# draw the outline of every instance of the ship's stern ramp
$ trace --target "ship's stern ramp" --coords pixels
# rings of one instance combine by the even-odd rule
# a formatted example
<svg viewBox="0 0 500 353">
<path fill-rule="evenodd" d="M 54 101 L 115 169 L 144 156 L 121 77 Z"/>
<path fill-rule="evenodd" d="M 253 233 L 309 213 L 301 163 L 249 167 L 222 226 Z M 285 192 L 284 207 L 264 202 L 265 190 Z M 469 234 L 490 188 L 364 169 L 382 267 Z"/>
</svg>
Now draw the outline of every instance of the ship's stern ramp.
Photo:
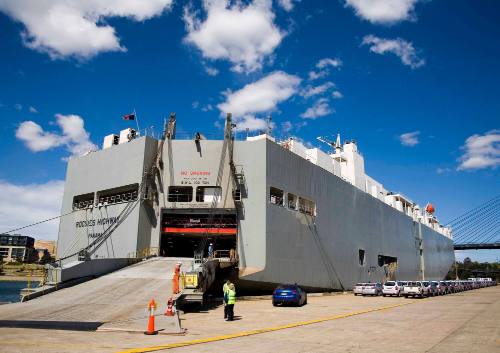
<svg viewBox="0 0 500 353">
<path fill-rule="evenodd" d="M 49 328 L 52 322 L 64 326 L 64 322 L 72 327 L 93 325 L 102 329 L 114 329 L 136 331 L 142 331 L 146 328 L 148 315 L 147 306 L 149 301 L 154 298 L 158 305 L 157 314 L 166 332 L 179 332 L 180 328 L 177 315 L 173 320 L 167 322 L 163 314 L 165 312 L 168 298 L 172 296 L 172 281 L 175 266 L 180 262 L 184 268 L 191 268 L 193 259 L 187 258 L 164 258 L 159 257 L 146 260 L 100 277 L 71 287 L 58 290 L 27 302 L 8 304 L 0 306 L 0 322 L 11 327 L 16 327 L 24 322 L 33 322 Z"/>
</svg>

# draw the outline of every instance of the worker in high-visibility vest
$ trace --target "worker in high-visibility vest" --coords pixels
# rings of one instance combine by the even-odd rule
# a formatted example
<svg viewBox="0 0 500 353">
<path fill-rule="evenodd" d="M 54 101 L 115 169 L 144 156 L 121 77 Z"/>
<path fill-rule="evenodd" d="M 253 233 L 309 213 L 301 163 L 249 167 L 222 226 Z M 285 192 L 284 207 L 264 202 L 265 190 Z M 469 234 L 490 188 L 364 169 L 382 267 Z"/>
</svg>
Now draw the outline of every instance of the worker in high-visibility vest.
<svg viewBox="0 0 500 353">
<path fill-rule="evenodd" d="M 234 317 L 234 307 L 236 300 L 236 293 L 234 284 L 231 283 L 229 286 L 229 289 L 227 293 L 227 321 L 233 321 Z"/>
<path fill-rule="evenodd" d="M 227 293 L 229 290 L 229 286 L 231 283 L 232 282 L 228 279 L 227 279 L 223 286 L 223 296 L 224 314 L 224 319 L 227 319 Z"/>
</svg>

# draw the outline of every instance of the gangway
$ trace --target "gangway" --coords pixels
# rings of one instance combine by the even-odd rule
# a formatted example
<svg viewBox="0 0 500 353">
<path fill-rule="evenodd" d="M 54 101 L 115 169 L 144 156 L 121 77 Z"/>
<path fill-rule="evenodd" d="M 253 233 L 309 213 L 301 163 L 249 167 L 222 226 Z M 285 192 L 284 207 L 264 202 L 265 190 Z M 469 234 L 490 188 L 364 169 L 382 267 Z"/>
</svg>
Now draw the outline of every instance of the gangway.
<svg viewBox="0 0 500 353">
<path fill-rule="evenodd" d="M 147 304 L 153 297 L 158 304 L 158 313 L 165 312 L 168 298 L 172 296 L 172 281 L 173 269 L 177 263 L 181 263 L 183 267 L 188 268 L 192 267 L 192 258 L 176 258 L 154 257 L 136 264 L 68 288 L 61 289 L 26 302 L 0 305 L 0 322 L 5 322 L 11 325 L 24 322 L 39 322 L 44 325 L 49 325 L 53 323 L 69 323 L 68 326 L 76 325 L 85 326 L 92 325 L 97 328 L 121 327 L 125 329 L 130 327 L 144 331 L 147 324 Z"/>
</svg>

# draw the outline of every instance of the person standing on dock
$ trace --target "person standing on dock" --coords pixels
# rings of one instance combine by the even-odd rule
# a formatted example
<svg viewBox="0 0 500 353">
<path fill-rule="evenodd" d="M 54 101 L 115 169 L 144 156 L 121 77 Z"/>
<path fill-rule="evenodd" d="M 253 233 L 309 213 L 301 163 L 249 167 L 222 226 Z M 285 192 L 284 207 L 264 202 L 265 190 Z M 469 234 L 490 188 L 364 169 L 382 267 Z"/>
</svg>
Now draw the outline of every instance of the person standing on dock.
<svg viewBox="0 0 500 353">
<path fill-rule="evenodd" d="M 224 314 L 224 319 L 227 319 L 227 293 L 229 290 L 229 286 L 231 283 L 232 282 L 228 279 L 227 279 L 223 286 L 223 296 Z"/>
<path fill-rule="evenodd" d="M 234 317 L 234 307 L 236 300 L 236 296 L 235 287 L 233 283 L 229 284 L 229 289 L 227 293 L 227 317 L 226 321 L 233 321 Z"/>
<path fill-rule="evenodd" d="M 211 258 L 213 257 L 214 248 L 213 243 L 210 243 L 208 249 L 208 257 Z"/>
</svg>

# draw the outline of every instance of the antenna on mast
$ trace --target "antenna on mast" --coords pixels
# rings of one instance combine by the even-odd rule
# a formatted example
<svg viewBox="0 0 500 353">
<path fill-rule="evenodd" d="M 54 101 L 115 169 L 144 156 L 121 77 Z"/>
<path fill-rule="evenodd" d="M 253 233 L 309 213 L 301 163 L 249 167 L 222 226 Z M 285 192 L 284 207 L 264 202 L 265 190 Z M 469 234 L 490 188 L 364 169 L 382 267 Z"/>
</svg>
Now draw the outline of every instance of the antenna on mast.
<svg viewBox="0 0 500 353">
<path fill-rule="evenodd" d="M 272 118 L 270 114 L 266 120 L 267 128 L 266 134 L 270 136 L 272 135 Z"/>
<path fill-rule="evenodd" d="M 335 146 L 335 142 L 328 140 L 325 138 L 321 136 L 319 136 L 318 135 L 317 140 L 324 143 L 328 145 L 333 149 L 334 149 L 336 145 Z"/>
</svg>

